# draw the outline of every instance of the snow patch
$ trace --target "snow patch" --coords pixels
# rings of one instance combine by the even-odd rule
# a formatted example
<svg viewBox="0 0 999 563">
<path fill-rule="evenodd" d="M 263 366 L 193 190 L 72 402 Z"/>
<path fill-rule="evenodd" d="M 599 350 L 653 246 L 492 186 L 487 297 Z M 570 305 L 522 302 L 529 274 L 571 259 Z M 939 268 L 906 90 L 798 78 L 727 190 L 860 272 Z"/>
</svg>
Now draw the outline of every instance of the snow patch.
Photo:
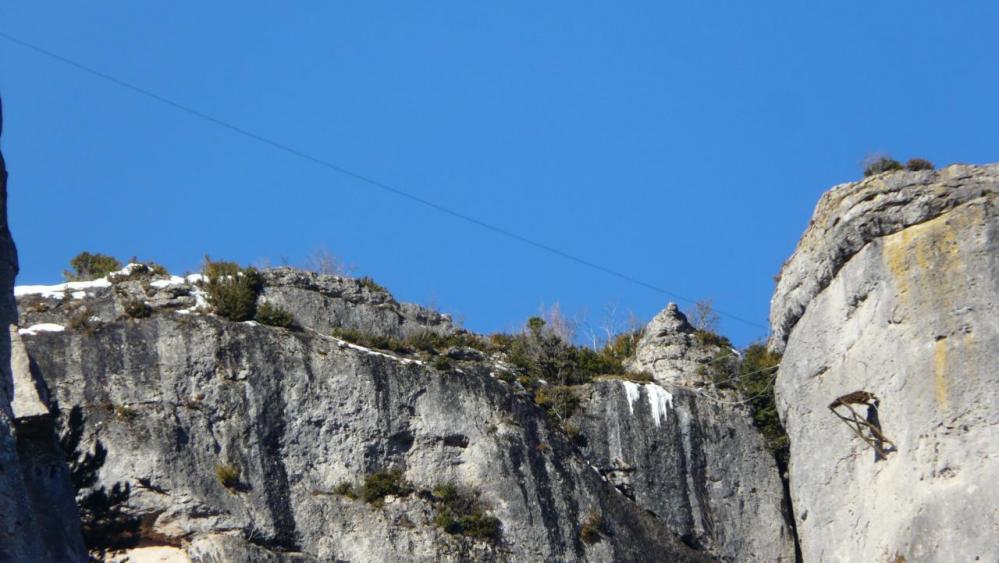
<svg viewBox="0 0 999 563">
<path fill-rule="evenodd" d="M 67 290 L 71 291 L 74 298 L 78 299 L 86 296 L 85 290 L 108 288 L 113 284 L 106 278 L 100 278 L 95 280 L 87 281 L 68 282 L 60 284 L 50 285 L 35 285 L 15 286 L 14 291 L 15 297 L 19 297 L 29 295 L 40 295 L 45 298 L 62 298 Z M 81 294 L 82 296 L 76 297 Z"/>
<path fill-rule="evenodd" d="M 667 411 L 673 408 L 673 396 L 662 387 L 654 383 L 650 383 L 642 385 L 629 381 L 620 381 L 624 387 L 629 408 L 630 414 L 634 416 L 634 405 L 641 397 L 642 388 L 644 388 L 649 402 L 650 410 L 652 414 L 653 420 L 657 428 L 661 427 L 662 420 L 667 416 Z"/>
<path fill-rule="evenodd" d="M 62 332 L 65 330 L 64 326 L 52 323 L 41 323 L 23 329 L 19 329 L 18 332 L 21 335 L 35 335 L 41 332 Z"/>
<path fill-rule="evenodd" d="M 634 403 L 640 398 L 640 386 L 634 382 L 628 381 L 621 381 L 624 386 L 629 407 L 630 414 L 634 416 Z"/>
<path fill-rule="evenodd" d="M 424 365 L 424 363 L 418 360 L 403 358 L 361 346 L 335 337 L 330 337 L 352 349 L 371 355 L 383 357 L 397 361 L 403 364 L 411 364 Z"/>
<path fill-rule="evenodd" d="M 154 288 L 161 289 L 171 286 L 177 285 L 181 285 L 187 283 L 187 281 L 184 277 L 170 275 L 169 279 L 153 280 L 155 281 L 150 282 L 150 286 Z"/>
<path fill-rule="evenodd" d="M 652 414 L 656 428 L 660 428 L 662 419 L 667 416 L 667 410 L 673 408 L 673 396 L 663 388 L 655 384 L 650 383 L 645 385 Z"/>
</svg>

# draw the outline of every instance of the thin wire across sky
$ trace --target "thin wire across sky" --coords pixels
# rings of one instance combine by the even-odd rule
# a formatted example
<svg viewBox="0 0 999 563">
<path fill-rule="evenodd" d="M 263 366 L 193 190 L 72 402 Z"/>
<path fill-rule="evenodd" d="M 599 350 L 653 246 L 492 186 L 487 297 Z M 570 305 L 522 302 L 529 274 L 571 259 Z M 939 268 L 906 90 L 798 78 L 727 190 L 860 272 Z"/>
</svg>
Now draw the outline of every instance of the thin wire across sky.
<svg viewBox="0 0 999 563">
<path fill-rule="evenodd" d="M 464 222 L 532 247 L 589 269 L 594 270 L 668 297 L 691 304 L 695 301 L 659 286 L 504 228 L 461 212 L 329 161 L 188 106 L 161 95 L 5 33 L 0 31 L 0 38 L 16 45 L 67 65 L 120 87 L 185 113 L 262 144 L 320 166 L 352 179 L 359 183 L 385 191 L 419 205 L 439 212 Z M 768 330 L 767 326 L 716 308 L 718 314 L 752 327 Z"/>
</svg>

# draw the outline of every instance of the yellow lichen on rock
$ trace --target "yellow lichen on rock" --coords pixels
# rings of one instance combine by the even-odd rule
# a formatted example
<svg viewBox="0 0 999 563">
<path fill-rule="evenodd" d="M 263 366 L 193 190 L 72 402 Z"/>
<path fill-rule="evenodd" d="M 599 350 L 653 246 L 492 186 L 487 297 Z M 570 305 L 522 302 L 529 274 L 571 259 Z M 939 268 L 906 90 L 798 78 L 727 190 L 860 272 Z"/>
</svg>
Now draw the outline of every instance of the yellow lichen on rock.
<svg viewBox="0 0 999 563">
<path fill-rule="evenodd" d="M 947 365 L 948 361 L 948 344 L 946 338 L 942 338 L 935 341 L 934 354 L 934 385 L 935 397 L 937 405 L 942 408 L 947 408 L 949 401 L 949 394 L 947 377 L 948 371 Z"/>
</svg>

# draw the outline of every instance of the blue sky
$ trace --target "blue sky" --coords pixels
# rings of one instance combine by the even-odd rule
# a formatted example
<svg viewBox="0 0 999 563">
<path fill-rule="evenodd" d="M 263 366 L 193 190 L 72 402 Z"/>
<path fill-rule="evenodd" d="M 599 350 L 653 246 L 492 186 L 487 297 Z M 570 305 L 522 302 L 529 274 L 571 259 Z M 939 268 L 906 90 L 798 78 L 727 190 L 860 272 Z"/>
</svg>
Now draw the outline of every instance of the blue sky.
<svg viewBox="0 0 999 563">
<path fill-rule="evenodd" d="M 995 2 L 794 2 L 470 3 L 300 2 L 265 8 L 236 2 L 6 2 L 0 5 L 0 31 L 322 159 L 691 299 L 712 298 L 719 309 L 765 326 L 775 272 L 792 251 L 822 191 L 860 176 L 860 161 L 872 152 L 924 157 L 938 163 L 995 161 L 999 144 L 999 48 L 994 35 L 999 12 Z M 476 331 L 509 330 L 553 301 L 598 325 L 609 302 L 648 320 L 671 298 L 499 236 L 238 135 L 0 39 L 0 86 L 5 108 L 3 148 L 9 166 L 11 226 L 20 251 L 20 283 L 57 282 L 69 259 L 83 249 L 156 260 L 177 272 L 198 269 L 203 254 L 235 260 L 299 263 L 322 245 L 391 289 L 402 300 L 432 304 L 455 314 Z M 767 329 L 723 317 L 721 329 L 741 345 L 765 335 Z"/>
</svg>

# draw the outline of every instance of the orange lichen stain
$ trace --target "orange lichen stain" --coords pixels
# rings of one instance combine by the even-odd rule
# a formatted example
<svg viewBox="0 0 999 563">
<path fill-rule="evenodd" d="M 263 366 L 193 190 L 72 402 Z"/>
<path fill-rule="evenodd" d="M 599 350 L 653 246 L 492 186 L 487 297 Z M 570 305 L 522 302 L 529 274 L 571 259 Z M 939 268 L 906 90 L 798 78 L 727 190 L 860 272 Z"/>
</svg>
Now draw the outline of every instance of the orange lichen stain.
<svg viewBox="0 0 999 563">
<path fill-rule="evenodd" d="M 949 393 L 947 377 L 948 349 L 947 338 L 941 338 L 936 341 L 934 353 L 934 386 L 936 402 L 939 407 L 947 408 L 949 399 Z"/>
<path fill-rule="evenodd" d="M 909 269 L 908 258 L 910 254 L 909 249 L 914 233 L 907 229 L 895 234 L 885 237 L 882 249 L 882 258 L 892 276 L 895 280 L 899 295 L 904 298 L 909 292 L 908 274 Z"/>
<path fill-rule="evenodd" d="M 919 306 L 931 306 L 948 310 L 953 306 L 953 291 L 964 286 L 965 265 L 961 255 L 958 233 L 965 231 L 982 212 L 975 208 L 970 214 L 962 210 L 948 213 L 927 222 L 911 226 L 897 233 L 885 237 L 882 249 L 882 260 L 893 278 L 899 295 L 903 302 Z"/>
</svg>

